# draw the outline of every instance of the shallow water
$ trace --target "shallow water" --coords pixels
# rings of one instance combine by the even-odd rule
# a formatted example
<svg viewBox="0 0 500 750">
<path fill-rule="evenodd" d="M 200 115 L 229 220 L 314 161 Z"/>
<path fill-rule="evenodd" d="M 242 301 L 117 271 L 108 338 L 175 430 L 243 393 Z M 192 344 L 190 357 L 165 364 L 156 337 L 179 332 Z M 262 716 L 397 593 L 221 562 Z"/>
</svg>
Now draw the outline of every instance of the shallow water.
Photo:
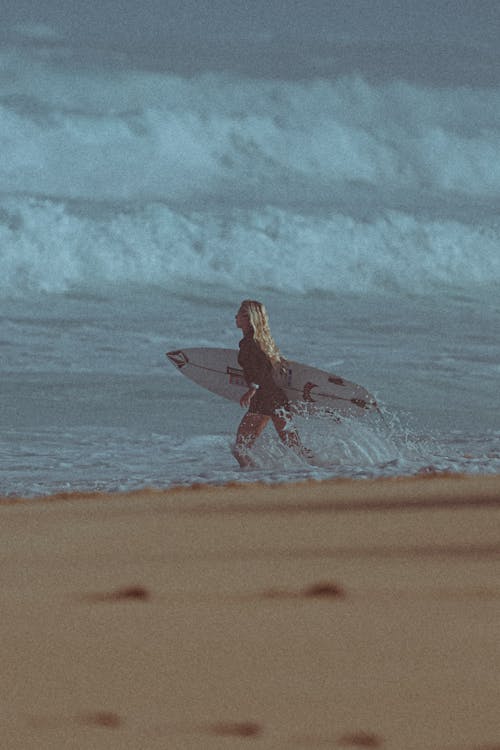
<svg viewBox="0 0 500 750">
<path fill-rule="evenodd" d="M 336 423 L 330 418 L 295 418 L 303 441 L 314 454 L 314 466 L 282 447 L 270 426 L 255 449 L 255 470 L 240 472 L 230 452 L 235 430 L 243 412 L 238 405 L 219 398 L 188 381 L 166 359 L 163 352 L 180 346 L 209 345 L 236 348 L 240 333 L 232 324 L 239 298 L 224 299 L 207 290 L 199 299 L 176 297 L 154 289 L 133 293 L 130 289 L 109 298 L 46 296 L 35 305 L 11 301 L 2 308 L 3 384 L 0 400 L 3 424 L 0 454 L 3 494 L 43 494 L 57 490 L 84 489 L 110 490 L 192 483 L 261 480 L 278 481 L 339 476 L 357 477 L 406 474 L 428 469 L 487 473 L 500 470 L 500 432 L 494 399 L 499 375 L 495 351 L 499 312 L 481 299 L 463 301 L 419 298 L 349 296 L 332 298 L 266 294 L 274 332 L 285 354 L 360 382 L 376 395 L 383 415 Z"/>
</svg>

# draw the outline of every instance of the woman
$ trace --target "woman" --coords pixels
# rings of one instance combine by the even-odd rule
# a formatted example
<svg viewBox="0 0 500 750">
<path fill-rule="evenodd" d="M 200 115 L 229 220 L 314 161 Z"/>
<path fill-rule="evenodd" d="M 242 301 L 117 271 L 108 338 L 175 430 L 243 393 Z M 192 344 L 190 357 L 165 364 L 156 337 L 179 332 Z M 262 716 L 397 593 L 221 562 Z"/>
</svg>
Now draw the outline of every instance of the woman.
<svg viewBox="0 0 500 750">
<path fill-rule="evenodd" d="M 235 447 L 233 452 L 241 467 L 251 466 L 252 462 L 247 453 L 271 419 L 280 437 L 284 444 L 304 453 L 297 433 L 291 422 L 291 413 L 287 397 L 283 389 L 276 384 L 275 376 L 285 364 L 271 334 L 267 313 L 263 303 L 251 300 L 244 300 L 236 315 L 236 326 L 242 330 L 244 336 L 239 345 L 238 361 L 243 371 L 244 378 L 249 388 L 240 399 L 241 406 L 249 408 L 238 428 Z"/>
</svg>

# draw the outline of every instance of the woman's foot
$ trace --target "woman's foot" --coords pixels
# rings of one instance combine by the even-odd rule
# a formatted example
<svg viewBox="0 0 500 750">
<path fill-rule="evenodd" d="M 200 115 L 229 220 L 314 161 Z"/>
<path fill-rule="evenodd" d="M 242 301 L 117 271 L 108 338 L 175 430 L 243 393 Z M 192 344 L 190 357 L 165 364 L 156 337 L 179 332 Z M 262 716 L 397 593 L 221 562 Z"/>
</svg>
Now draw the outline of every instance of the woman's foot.
<svg viewBox="0 0 500 750">
<path fill-rule="evenodd" d="M 248 451 L 242 448 L 235 446 L 232 451 L 233 455 L 238 462 L 241 468 L 250 468 L 255 467 L 255 463 L 252 460 L 248 454 Z"/>
</svg>

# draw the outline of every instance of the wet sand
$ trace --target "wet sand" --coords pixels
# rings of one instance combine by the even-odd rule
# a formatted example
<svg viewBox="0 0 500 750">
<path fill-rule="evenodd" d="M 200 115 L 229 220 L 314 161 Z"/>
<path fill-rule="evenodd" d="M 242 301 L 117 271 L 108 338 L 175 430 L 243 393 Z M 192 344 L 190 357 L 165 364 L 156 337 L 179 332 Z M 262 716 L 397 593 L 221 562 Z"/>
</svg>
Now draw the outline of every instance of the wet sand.
<svg viewBox="0 0 500 750">
<path fill-rule="evenodd" d="M 430 476 L 387 480 L 346 480 L 288 485 L 240 485 L 140 492 L 127 495 L 63 495 L 28 501 L 4 501 L 0 508 L 2 602 L 0 710 L 1 746 L 7 750 L 161 750 L 383 748 L 395 750 L 500 750 L 500 477 Z"/>
</svg>

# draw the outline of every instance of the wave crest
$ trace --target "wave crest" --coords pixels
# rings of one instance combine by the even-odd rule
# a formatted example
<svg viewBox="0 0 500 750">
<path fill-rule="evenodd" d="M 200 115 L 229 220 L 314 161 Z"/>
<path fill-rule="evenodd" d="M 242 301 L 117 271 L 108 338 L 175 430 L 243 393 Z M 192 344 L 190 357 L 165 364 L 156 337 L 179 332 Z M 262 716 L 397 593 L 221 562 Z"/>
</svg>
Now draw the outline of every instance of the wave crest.
<svg viewBox="0 0 500 750">
<path fill-rule="evenodd" d="M 66 292 L 81 288 L 96 289 L 118 284 L 159 285 L 170 291 L 182 291 L 210 284 L 233 290 L 268 289 L 302 294 L 320 291 L 327 294 L 395 291 L 424 292 L 442 288 L 465 288 L 471 285 L 495 283 L 500 280 L 499 234 L 497 230 L 472 227 L 455 221 L 423 220 L 401 212 L 392 211 L 368 221 L 337 213 L 320 218 L 274 208 L 248 210 L 234 209 L 230 212 L 180 212 L 159 203 L 97 217 L 72 210 L 60 202 L 18 198 L 0 204 L 0 241 L 4 250 L 0 290 L 3 297 L 20 296 L 29 292 Z"/>
</svg>

